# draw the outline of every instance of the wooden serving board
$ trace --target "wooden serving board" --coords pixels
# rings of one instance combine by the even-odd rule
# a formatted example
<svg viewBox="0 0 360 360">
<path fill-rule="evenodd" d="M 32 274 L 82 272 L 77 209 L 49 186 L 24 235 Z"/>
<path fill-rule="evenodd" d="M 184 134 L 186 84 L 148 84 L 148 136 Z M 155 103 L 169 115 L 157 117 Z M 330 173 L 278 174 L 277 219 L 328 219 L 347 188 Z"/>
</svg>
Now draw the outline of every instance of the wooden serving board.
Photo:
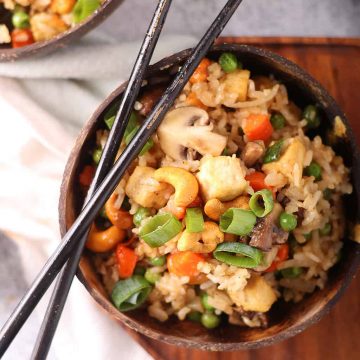
<svg viewBox="0 0 360 360">
<path fill-rule="evenodd" d="M 267 360 L 271 359 L 282 360 L 310 359 L 315 360 L 354 360 L 360 358 L 360 303 L 359 299 L 360 291 L 360 275 L 352 283 L 335 307 L 317 324 L 309 328 L 295 337 L 266 348 L 245 351 L 216 353 L 198 351 L 165 344 L 145 337 L 129 329 L 126 329 L 135 340 L 139 343 L 157 360 Z M 282 55 L 304 68 L 322 84 L 338 102 L 348 117 L 356 133 L 357 139 L 360 145 L 360 39 L 328 38 L 268 38 L 228 37 L 219 39 L 220 42 L 247 44 L 266 48 Z"/>
</svg>

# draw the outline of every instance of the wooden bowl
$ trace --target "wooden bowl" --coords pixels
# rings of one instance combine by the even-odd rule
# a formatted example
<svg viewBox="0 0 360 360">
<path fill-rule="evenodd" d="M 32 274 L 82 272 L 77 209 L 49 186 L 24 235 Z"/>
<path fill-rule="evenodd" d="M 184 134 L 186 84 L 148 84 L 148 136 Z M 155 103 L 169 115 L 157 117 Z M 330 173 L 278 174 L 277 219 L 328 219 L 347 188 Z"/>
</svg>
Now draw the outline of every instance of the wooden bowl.
<svg viewBox="0 0 360 360">
<path fill-rule="evenodd" d="M 66 31 L 59 34 L 50 40 L 41 42 L 37 42 L 33 44 L 19 48 L 12 48 L 8 45 L 0 45 L 0 62 L 12 62 L 27 57 L 40 56 L 65 47 L 70 42 L 78 39 L 97 26 L 107 18 L 124 0 L 106 0 L 97 11 L 96 11 L 84 21 Z M 0 15 L 1 23 L 5 23 L 8 27 L 11 23 L 11 16 L 7 16 L 2 13 L 0 8 Z"/>
<path fill-rule="evenodd" d="M 357 270 L 360 260 L 360 246 L 347 237 L 344 241 L 344 252 L 341 261 L 329 271 L 329 279 L 324 289 L 316 291 L 297 304 L 277 302 L 270 311 L 270 323 L 268 329 L 255 329 L 238 327 L 229 324 L 210 331 L 198 324 L 187 321 L 180 322 L 174 318 L 165 323 L 161 323 L 147 315 L 146 310 L 136 310 L 132 312 L 121 313 L 112 305 L 93 267 L 88 253 L 84 252 L 78 273 L 79 278 L 91 295 L 111 317 L 135 330 L 152 338 L 173 344 L 205 350 L 224 351 L 258 347 L 268 345 L 295 335 L 319 320 L 335 303 L 348 285 Z M 346 138 L 338 142 L 335 146 L 337 152 L 344 157 L 346 165 L 352 167 L 352 182 L 354 186 L 354 194 L 346 199 L 347 219 L 353 223 L 357 222 L 359 205 L 360 175 L 359 155 L 352 130 L 344 115 L 335 102 L 321 85 L 295 64 L 271 52 L 245 45 L 221 45 L 213 47 L 207 56 L 217 59 L 220 53 L 227 51 L 235 53 L 253 74 L 273 74 L 288 87 L 290 98 L 295 99 L 299 107 L 311 103 L 319 103 L 324 119 L 322 133 L 332 125 L 334 117 L 338 115 L 344 120 L 347 129 Z M 89 158 L 89 151 L 94 145 L 95 131 L 103 125 L 103 115 L 113 102 L 118 99 L 124 89 L 124 83 L 104 101 L 84 127 L 77 140 L 66 167 L 63 179 L 59 208 L 61 231 L 63 235 L 77 216 L 83 200 L 80 195 L 77 179 L 81 167 Z M 189 54 L 191 50 L 185 50 L 161 61 L 150 67 L 147 73 L 148 86 L 161 82 L 167 83 L 178 67 Z"/>
</svg>

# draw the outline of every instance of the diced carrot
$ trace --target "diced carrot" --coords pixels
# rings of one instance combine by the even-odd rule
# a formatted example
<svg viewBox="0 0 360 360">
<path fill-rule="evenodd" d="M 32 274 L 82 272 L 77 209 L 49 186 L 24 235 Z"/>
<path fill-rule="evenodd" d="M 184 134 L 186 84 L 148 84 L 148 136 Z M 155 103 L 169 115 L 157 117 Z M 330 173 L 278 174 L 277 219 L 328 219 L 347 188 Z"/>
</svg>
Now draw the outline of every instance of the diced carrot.
<svg viewBox="0 0 360 360">
<path fill-rule="evenodd" d="M 175 207 L 171 209 L 171 212 L 177 219 L 181 220 L 185 217 L 186 211 L 186 207 Z"/>
<path fill-rule="evenodd" d="M 197 281 L 202 281 L 201 274 L 197 268 L 198 263 L 204 261 L 204 257 L 200 254 L 189 251 L 179 252 L 172 254 L 167 257 L 167 267 L 169 272 L 174 274 L 178 276 L 188 276 L 190 279 L 190 283 L 200 283 Z"/>
<path fill-rule="evenodd" d="M 202 207 L 203 203 L 202 199 L 201 199 L 200 195 L 197 195 L 197 196 L 194 201 L 187 206 L 187 207 L 191 208 L 196 207 Z"/>
<path fill-rule="evenodd" d="M 202 103 L 200 99 L 199 100 L 194 92 L 190 92 L 187 97 L 187 101 L 186 99 L 187 104 L 193 106 L 207 110 L 208 108 L 207 106 Z"/>
<path fill-rule="evenodd" d="M 288 259 L 289 255 L 289 246 L 288 244 L 284 244 L 280 246 L 277 254 L 275 259 L 269 268 L 266 269 L 265 272 L 272 272 L 277 270 L 278 265 Z"/>
<path fill-rule="evenodd" d="M 266 175 L 265 174 L 261 172 L 256 171 L 252 173 L 245 176 L 245 179 L 248 181 L 255 192 L 263 189 L 267 189 L 271 191 L 273 193 L 273 197 L 275 200 L 276 196 L 276 191 L 273 187 L 266 185 L 265 180 Z"/>
<path fill-rule="evenodd" d="M 211 61 L 207 58 L 203 58 L 200 63 L 194 72 L 190 79 L 190 81 L 192 84 L 206 81 L 206 80 L 208 76 L 208 68 L 211 64 Z"/>
<path fill-rule="evenodd" d="M 105 204 L 105 211 L 107 216 L 112 224 L 116 226 L 120 229 L 131 229 L 133 226 L 133 216 L 129 214 L 130 213 L 122 209 L 115 207 L 115 202 L 117 198 L 117 194 L 112 194 Z"/>
<path fill-rule="evenodd" d="M 117 261 L 119 277 L 123 279 L 131 277 L 135 268 L 136 264 L 138 260 L 138 256 L 136 255 L 134 250 L 121 244 L 119 244 L 116 249 L 116 261 Z"/>
<path fill-rule="evenodd" d="M 35 42 L 33 36 L 33 35 L 30 29 L 14 29 L 11 34 L 12 47 L 14 48 L 18 48 L 33 44 Z"/>
<path fill-rule="evenodd" d="M 261 140 L 265 141 L 269 140 L 273 132 L 273 129 L 268 115 L 260 114 L 250 114 L 245 121 L 243 128 L 244 133 L 247 135 L 248 139 L 252 141 L 257 140 Z"/>
<path fill-rule="evenodd" d="M 89 187 L 90 186 L 95 173 L 95 168 L 93 167 L 94 166 L 86 165 L 82 171 L 79 176 L 79 181 L 81 185 L 85 187 Z"/>
</svg>

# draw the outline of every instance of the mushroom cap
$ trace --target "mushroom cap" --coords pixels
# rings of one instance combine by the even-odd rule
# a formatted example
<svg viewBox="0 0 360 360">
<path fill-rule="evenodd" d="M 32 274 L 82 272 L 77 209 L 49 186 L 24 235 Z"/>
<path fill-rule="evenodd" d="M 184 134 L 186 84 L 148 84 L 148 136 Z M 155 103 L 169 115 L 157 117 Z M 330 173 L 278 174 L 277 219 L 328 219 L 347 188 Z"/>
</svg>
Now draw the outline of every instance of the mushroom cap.
<svg viewBox="0 0 360 360">
<path fill-rule="evenodd" d="M 227 141 L 227 137 L 212 132 L 214 126 L 210 122 L 208 114 L 205 110 L 197 107 L 180 107 L 167 113 L 157 132 L 161 148 L 165 154 L 176 160 L 182 160 L 186 159 L 186 148 L 193 149 L 202 155 L 209 154 L 213 156 L 219 156 L 225 148 Z"/>
</svg>

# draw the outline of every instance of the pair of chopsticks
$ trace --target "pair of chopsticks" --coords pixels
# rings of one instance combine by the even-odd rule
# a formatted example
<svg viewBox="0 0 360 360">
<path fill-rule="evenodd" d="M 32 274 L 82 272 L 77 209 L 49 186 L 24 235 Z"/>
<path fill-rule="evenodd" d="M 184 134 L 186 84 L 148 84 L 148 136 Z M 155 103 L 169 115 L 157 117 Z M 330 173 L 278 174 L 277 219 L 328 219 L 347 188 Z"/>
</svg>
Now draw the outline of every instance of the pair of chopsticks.
<svg viewBox="0 0 360 360">
<path fill-rule="evenodd" d="M 86 241 L 88 230 L 99 212 L 115 189 L 117 185 L 129 166 L 155 131 L 196 68 L 237 8 L 243 0 L 228 0 L 225 5 L 175 77 L 133 138 L 115 163 L 113 163 L 130 116 L 133 105 L 138 95 L 146 69 L 149 63 L 172 0 L 160 0 L 143 43 L 124 94 L 95 176 L 91 186 L 83 208 L 78 217 L 63 238 L 59 246 L 48 260 L 3 327 L 0 331 L 0 357 L 2 357 L 16 335 L 66 262 L 66 264 L 56 284 L 55 289 L 47 310 L 32 357 L 34 359 L 42 359 L 46 358 L 53 337 L 74 276 Z"/>
</svg>

